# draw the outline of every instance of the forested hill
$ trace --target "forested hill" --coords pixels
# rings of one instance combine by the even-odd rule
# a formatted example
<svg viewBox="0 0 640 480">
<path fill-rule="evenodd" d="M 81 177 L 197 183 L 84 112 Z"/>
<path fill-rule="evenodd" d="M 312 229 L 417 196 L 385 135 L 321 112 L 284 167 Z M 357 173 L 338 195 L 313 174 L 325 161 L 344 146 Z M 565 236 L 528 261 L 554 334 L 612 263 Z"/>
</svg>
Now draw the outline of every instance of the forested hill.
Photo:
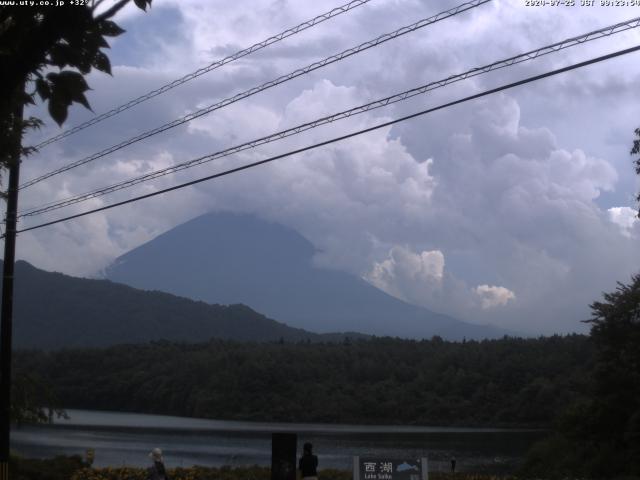
<svg viewBox="0 0 640 480">
<path fill-rule="evenodd" d="M 299 422 L 326 422 L 388 424 L 519 426 L 548 427 L 559 413 L 586 393 L 595 350 L 588 337 L 574 335 L 566 337 L 472 341 L 452 343 L 437 339 L 416 341 L 382 338 L 337 344 L 287 343 L 241 343 L 218 341 L 200 344 L 174 344 L 165 342 L 134 346 L 120 346 L 103 349 L 50 352 L 18 352 L 14 362 L 19 371 L 39 374 L 50 382 L 63 407 L 124 411 L 224 419 Z"/>
<path fill-rule="evenodd" d="M 149 292 L 104 280 L 91 280 L 42 271 L 23 261 L 18 261 L 16 267 L 14 310 L 14 345 L 18 348 L 35 348 L 52 349 L 66 347 L 96 347 L 127 343 L 144 343 L 154 340 L 166 339 L 175 341 L 200 342 L 213 338 L 233 339 L 244 341 L 297 340 L 328 341 L 342 339 L 344 335 L 320 335 L 294 328 L 270 319 L 243 305 L 220 306 L 203 303 L 161 292 Z"/>
</svg>

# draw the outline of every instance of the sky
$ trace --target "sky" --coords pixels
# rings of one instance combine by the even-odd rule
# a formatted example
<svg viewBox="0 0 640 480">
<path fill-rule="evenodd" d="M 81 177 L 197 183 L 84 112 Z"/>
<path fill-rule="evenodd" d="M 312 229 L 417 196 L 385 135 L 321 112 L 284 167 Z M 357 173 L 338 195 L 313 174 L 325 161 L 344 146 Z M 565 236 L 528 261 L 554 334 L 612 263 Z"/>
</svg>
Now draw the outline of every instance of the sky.
<svg viewBox="0 0 640 480">
<path fill-rule="evenodd" d="M 640 118 L 636 87 L 640 78 L 640 53 L 634 53 L 462 104 L 233 175 L 71 221 L 19 234 L 17 256 L 43 269 L 94 278 L 117 257 L 176 226 L 208 211 L 232 211 L 253 214 L 295 229 L 317 247 L 316 265 L 351 272 L 396 297 L 474 323 L 489 323 L 531 335 L 588 331 L 589 305 L 640 270 L 640 232 L 635 196 L 640 187 L 629 152 Z M 640 7 L 573 5 L 526 5 L 525 0 L 495 0 L 278 86 L 21 191 L 21 209 L 84 192 L 238 144 L 286 128 L 638 16 Z M 74 106 L 64 127 L 69 128 L 173 80 L 340 5 L 337 1 L 275 0 L 155 0 L 147 14 L 131 6 L 115 18 L 128 32 L 110 42 L 113 77 L 99 72 L 89 75 L 91 112 Z M 25 181 L 203 107 L 391 31 L 459 5 L 455 1 L 372 0 L 365 5 L 187 83 L 130 110 L 47 147 L 24 161 L 20 179 Z M 460 82 L 402 102 L 65 209 L 20 221 L 26 227 L 153 191 L 355 131 L 556 68 L 640 44 L 639 28 Z M 39 106 L 29 112 L 47 120 L 45 128 L 29 135 L 26 143 L 36 143 L 62 131 Z"/>
</svg>

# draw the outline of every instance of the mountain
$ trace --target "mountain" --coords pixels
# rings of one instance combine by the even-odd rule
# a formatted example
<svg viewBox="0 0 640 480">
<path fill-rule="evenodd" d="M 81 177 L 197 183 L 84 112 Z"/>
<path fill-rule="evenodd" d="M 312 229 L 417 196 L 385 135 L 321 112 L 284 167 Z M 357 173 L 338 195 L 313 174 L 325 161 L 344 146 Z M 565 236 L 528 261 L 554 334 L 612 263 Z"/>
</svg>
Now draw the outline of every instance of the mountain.
<svg viewBox="0 0 640 480">
<path fill-rule="evenodd" d="M 316 250 L 310 242 L 291 229 L 247 215 L 228 213 L 209 213 L 182 224 L 118 258 L 105 272 L 108 279 L 142 289 L 159 290 L 211 303 L 231 304 L 242 303 L 290 325 L 318 332 L 354 330 L 369 334 L 419 338 L 429 338 L 435 334 L 450 339 L 499 337 L 508 332 L 490 326 L 474 325 L 406 303 L 383 292 L 356 276 L 344 272 L 320 268 L 314 265 L 312 260 Z"/>
<path fill-rule="evenodd" d="M 358 338 L 358 334 L 340 334 L 320 335 L 293 328 L 268 318 L 243 305 L 211 305 L 161 292 L 146 292 L 105 280 L 91 280 L 42 271 L 23 261 L 17 261 L 15 268 L 14 321 L 13 338 L 15 347 L 53 349 L 65 347 L 99 347 L 127 343 L 142 343 L 163 339 L 188 342 L 200 342 L 213 338 L 231 339 L 242 341 L 275 341 L 282 339 L 289 341 L 329 341 L 342 340 L 345 335 Z"/>
</svg>

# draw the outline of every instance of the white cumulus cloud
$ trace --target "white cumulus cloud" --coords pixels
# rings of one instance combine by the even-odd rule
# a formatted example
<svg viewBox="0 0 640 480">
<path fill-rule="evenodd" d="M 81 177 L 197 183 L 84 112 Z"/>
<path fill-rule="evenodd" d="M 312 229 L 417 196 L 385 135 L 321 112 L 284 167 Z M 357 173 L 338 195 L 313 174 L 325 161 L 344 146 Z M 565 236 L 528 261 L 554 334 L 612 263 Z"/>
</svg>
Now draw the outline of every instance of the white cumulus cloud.
<svg viewBox="0 0 640 480">
<path fill-rule="evenodd" d="M 251 213 L 286 225 L 300 232 L 318 248 L 317 263 L 363 276 L 392 295 L 462 319 L 540 334 L 583 330 L 589 304 L 640 268 L 639 223 L 624 204 L 638 189 L 628 152 L 638 118 L 635 110 L 640 64 L 631 57 L 623 57 L 451 108 L 220 179 L 66 223 L 19 235 L 18 255 L 38 266 L 83 276 L 97 272 L 116 257 L 184 221 L 213 209 Z M 20 208 L 39 205 L 220 150 L 307 121 L 626 19 L 625 9 L 528 9 L 513 1 L 491 3 L 298 78 L 54 178 L 21 192 Z M 246 2 L 166 0 L 144 15 L 132 6 L 122 18 L 127 33 L 114 40 L 111 55 L 115 76 L 96 74 L 89 79 L 91 104 L 97 114 L 329 9 L 324 2 L 256 0 L 248 9 Z M 58 143 L 25 160 L 22 176 L 27 180 L 164 123 L 391 30 L 451 7 L 440 1 L 375 1 L 217 70 Z M 639 42 L 640 29 L 614 36 L 435 90 L 428 94 L 271 144 L 38 218 L 21 219 L 22 228 L 139 195 L 332 138 L 531 75 Z M 32 144 L 60 131 L 52 122 L 27 140 Z M 94 116 L 93 112 L 73 108 L 67 128 Z M 34 113 L 48 119 L 45 108 Z"/>
<path fill-rule="evenodd" d="M 424 290 L 438 289 L 442 282 L 445 263 L 444 254 L 438 250 L 415 253 L 403 246 L 395 246 L 391 250 L 387 259 L 374 263 L 372 270 L 365 275 L 365 279 L 375 286 L 388 293 L 399 298 L 415 302 L 415 295 L 425 294 Z"/>
<path fill-rule="evenodd" d="M 497 286 L 491 286 L 484 284 L 485 285 L 480 285 L 475 288 L 475 293 L 480 299 L 482 308 L 486 309 L 498 306 L 504 306 L 511 300 L 515 300 L 515 293 L 505 287 Z"/>
<path fill-rule="evenodd" d="M 623 234 L 630 237 L 634 229 L 640 224 L 640 220 L 638 217 L 638 212 L 630 207 L 612 207 L 608 209 L 609 219 L 620 228 Z"/>
</svg>

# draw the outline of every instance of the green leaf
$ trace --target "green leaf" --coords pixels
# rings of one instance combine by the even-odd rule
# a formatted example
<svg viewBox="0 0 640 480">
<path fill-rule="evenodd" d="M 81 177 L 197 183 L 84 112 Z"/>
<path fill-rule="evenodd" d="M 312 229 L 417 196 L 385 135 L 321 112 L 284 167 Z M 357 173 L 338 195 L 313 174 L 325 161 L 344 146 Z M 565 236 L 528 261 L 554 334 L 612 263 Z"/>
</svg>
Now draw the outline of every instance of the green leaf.
<svg viewBox="0 0 640 480">
<path fill-rule="evenodd" d="M 35 83 L 36 90 L 42 100 L 46 100 L 50 98 L 51 92 L 50 86 L 48 81 L 42 78 L 38 78 Z"/>
<path fill-rule="evenodd" d="M 49 113 L 56 123 L 61 127 L 67 117 L 68 113 L 68 104 L 59 101 L 55 101 L 53 97 L 49 102 L 48 107 Z"/>
<path fill-rule="evenodd" d="M 40 119 L 36 117 L 32 116 L 30 116 L 30 117 L 23 121 L 23 129 L 40 129 L 44 124 L 44 122 Z"/>
<path fill-rule="evenodd" d="M 136 6 L 144 11 L 146 11 L 146 9 L 147 5 L 151 6 L 151 0 L 134 0 L 134 2 Z"/>
<path fill-rule="evenodd" d="M 80 73 L 72 71 L 66 70 L 59 73 L 56 81 L 63 84 L 67 88 L 68 88 L 72 91 L 79 91 L 83 92 L 90 89 L 84 78 Z"/>
<path fill-rule="evenodd" d="M 85 91 L 89 90 L 89 87 L 82 75 L 76 72 L 70 71 L 64 71 L 60 73 L 59 80 L 60 89 L 61 88 L 65 89 L 68 94 L 68 97 L 73 101 L 80 103 L 88 109 L 90 110 L 89 104 L 84 94 Z"/>
<path fill-rule="evenodd" d="M 74 101 L 83 105 L 87 109 L 92 111 L 92 110 L 89 103 L 84 94 L 80 92 L 76 92 L 73 97 L 73 101 Z"/>
<path fill-rule="evenodd" d="M 94 40 L 100 49 L 101 48 L 110 48 L 109 44 L 106 40 L 100 33 L 96 33 L 95 36 Z"/>
<path fill-rule="evenodd" d="M 61 124 L 66 119 L 68 106 L 75 102 L 79 103 L 91 110 L 89 102 L 84 94 L 89 88 L 84 78 L 80 73 L 72 71 L 64 71 L 58 74 L 54 72 L 48 74 L 47 78 L 50 82 L 51 93 L 49 103 L 49 110 L 52 117 L 57 123 Z"/>
<path fill-rule="evenodd" d="M 50 48 L 49 55 L 50 61 L 49 63 L 60 68 L 62 68 L 73 63 L 72 55 L 69 55 L 72 53 L 68 46 L 59 44 L 57 44 Z"/>
<path fill-rule="evenodd" d="M 78 60 L 74 65 L 71 65 L 76 67 L 83 75 L 90 73 L 92 64 L 92 60 L 87 54 L 83 54 Z"/>
<path fill-rule="evenodd" d="M 114 22 L 109 20 L 105 20 L 100 23 L 99 28 L 101 34 L 105 36 L 115 37 L 120 35 L 126 31 L 119 26 Z"/>
<path fill-rule="evenodd" d="M 111 75 L 111 67 L 109 59 L 104 53 L 98 51 L 95 56 L 93 62 L 93 66 L 97 69 L 110 75 Z"/>
</svg>

